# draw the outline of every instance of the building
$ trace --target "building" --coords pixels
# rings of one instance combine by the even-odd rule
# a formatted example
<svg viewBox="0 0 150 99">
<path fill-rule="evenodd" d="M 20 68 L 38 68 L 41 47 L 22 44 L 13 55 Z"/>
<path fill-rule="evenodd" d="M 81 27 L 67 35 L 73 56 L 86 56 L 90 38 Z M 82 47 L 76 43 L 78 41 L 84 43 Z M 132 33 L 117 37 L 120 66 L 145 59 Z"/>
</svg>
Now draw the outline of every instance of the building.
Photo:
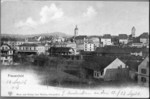
<svg viewBox="0 0 150 99">
<path fill-rule="evenodd" d="M 149 86 L 149 56 L 147 56 L 141 63 L 138 67 L 138 84 L 144 85 L 145 86 Z"/>
<path fill-rule="evenodd" d="M 145 46 L 141 41 L 140 43 L 140 38 L 138 37 L 136 37 L 131 40 L 133 41 L 128 43 L 127 45 L 130 47 L 134 47 L 141 48 Z"/>
<path fill-rule="evenodd" d="M 78 37 L 78 29 L 77 24 L 74 30 L 74 37 L 76 38 L 77 35 Z"/>
<path fill-rule="evenodd" d="M 144 33 L 139 36 L 140 40 L 140 42 L 144 44 L 149 43 L 149 36 L 147 32 Z"/>
<path fill-rule="evenodd" d="M 57 37 L 53 37 L 53 41 L 52 39 L 53 43 L 60 43 L 65 41 L 65 38 L 63 37 L 57 36 L 59 37 L 55 36 Z"/>
<path fill-rule="evenodd" d="M 84 51 L 95 51 L 95 44 L 91 43 L 84 43 Z"/>
<path fill-rule="evenodd" d="M 143 56 L 142 50 L 140 51 L 131 51 L 131 55 L 139 56 Z"/>
<path fill-rule="evenodd" d="M 17 46 L 25 43 L 25 40 L 23 39 L 16 39 L 14 40 L 5 41 L 2 43 L 7 44 L 11 47 L 11 48 L 16 49 Z"/>
<path fill-rule="evenodd" d="M 25 40 L 24 39 L 20 39 L 16 41 L 16 46 L 21 45 L 25 43 Z"/>
<path fill-rule="evenodd" d="M 101 38 L 100 42 L 101 41 L 103 45 L 103 47 L 106 46 L 112 45 L 111 35 L 110 34 L 106 34 Z"/>
<path fill-rule="evenodd" d="M 119 46 L 120 45 L 119 42 L 119 36 L 113 35 L 115 36 L 111 36 L 113 37 L 111 38 L 114 45 L 115 46 Z"/>
<path fill-rule="evenodd" d="M 5 41 L 4 44 L 8 44 L 11 48 L 15 48 L 16 46 L 16 41 L 14 40 L 12 41 Z"/>
<path fill-rule="evenodd" d="M 131 30 L 131 35 L 133 39 L 135 36 L 135 34 L 136 30 L 134 26 L 133 26 Z"/>
<path fill-rule="evenodd" d="M 127 44 L 128 42 L 128 36 L 125 34 L 119 34 L 119 43 L 123 44 Z"/>
<path fill-rule="evenodd" d="M 25 41 L 25 43 L 32 44 L 37 44 L 41 42 L 37 40 L 39 39 L 33 38 L 26 38 Z"/>
<path fill-rule="evenodd" d="M 124 73 L 125 70 L 126 72 L 127 68 L 126 64 L 121 61 L 120 59 L 116 58 L 116 59 L 102 70 L 101 71 L 97 70 L 99 71 L 95 70 L 94 73 L 94 77 L 97 78 L 102 78 L 106 81 L 115 80 L 121 79 L 121 77 L 125 77 L 121 74 Z M 128 74 L 127 72 L 126 75 Z"/>
<path fill-rule="evenodd" d="M 83 35 L 79 35 L 81 36 L 76 36 L 75 39 L 76 44 L 84 44 L 84 43 L 86 40 L 87 36 Z"/>
<path fill-rule="evenodd" d="M 46 49 L 45 45 L 39 44 L 31 44 L 25 43 L 23 44 L 18 46 L 17 48 L 17 52 L 20 54 L 28 54 L 26 55 L 35 54 L 43 54 L 41 53 L 45 54 L 46 50 Z"/>
<path fill-rule="evenodd" d="M 45 54 L 46 52 L 46 48 L 44 44 L 39 44 L 36 46 L 36 50 L 38 55 L 41 54 Z"/>
<path fill-rule="evenodd" d="M 76 36 L 75 38 L 76 48 L 78 54 L 79 52 L 84 50 L 84 43 L 86 40 L 87 36 L 81 35 L 83 36 Z"/>
<path fill-rule="evenodd" d="M 128 77 L 128 66 L 123 62 L 119 59 L 117 58 L 101 57 L 98 57 L 100 58 L 96 58 L 100 61 L 98 64 L 98 65 L 88 66 L 89 65 L 85 66 L 85 67 L 87 71 L 87 75 L 90 74 L 92 74 L 93 78 L 98 79 L 103 79 L 105 81 L 120 80 L 128 79 L 129 75 Z"/>
<path fill-rule="evenodd" d="M 49 50 L 49 55 L 75 55 L 75 52 L 73 48 L 67 47 L 51 47 Z"/>
<path fill-rule="evenodd" d="M 144 56 L 149 54 L 149 49 L 147 48 L 139 48 L 133 47 L 135 48 L 131 47 L 123 47 L 125 48 L 119 47 L 111 46 L 108 46 L 104 47 L 99 47 L 93 52 L 98 56 L 114 56 L 118 57 L 122 56 L 120 57 L 127 56 L 135 56 L 146 57 Z"/>
<path fill-rule="evenodd" d="M 74 49 L 75 53 L 75 55 L 80 53 L 77 53 L 77 46 L 75 42 L 67 42 L 66 45 L 66 47 L 69 47 Z"/>
<path fill-rule="evenodd" d="M 87 42 L 89 43 L 93 43 L 95 46 L 95 50 L 96 48 L 96 47 L 100 47 L 100 38 L 97 36 L 91 36 L 87 38 Z"/>
<path fill-rule="evenodd" d="M 57 47 L 66 47 L 67 44 L 64 42 L 56 42 L 52 44 L 54 45 L 52 46 Z"/>
<path fill-rule="evenodd" d="M 131 33 L 128 37 L 128 42 L 133 42 L 134 37 L 135 39 L 135 34 L 136 30 L 134 26 L 133 26 L 131 30 Z"/>
<path fill-rule="evenodd" d="M 145 46 L 143 43 L 133 43 L 129 44 L 130 47 L 134 47 L 141 48 Z"/>
<path fill-rule="evenodd" d="M 2 46 L 1 44 L 0 51 L 1 49 L 1 54 L 0 52 L 1 56 L 0 58 L 2 65 L 9 65 L 13 64 L 13 54 L 14 52 L 12 48 L 7 44 L 3 44 Z"/>
</svg>

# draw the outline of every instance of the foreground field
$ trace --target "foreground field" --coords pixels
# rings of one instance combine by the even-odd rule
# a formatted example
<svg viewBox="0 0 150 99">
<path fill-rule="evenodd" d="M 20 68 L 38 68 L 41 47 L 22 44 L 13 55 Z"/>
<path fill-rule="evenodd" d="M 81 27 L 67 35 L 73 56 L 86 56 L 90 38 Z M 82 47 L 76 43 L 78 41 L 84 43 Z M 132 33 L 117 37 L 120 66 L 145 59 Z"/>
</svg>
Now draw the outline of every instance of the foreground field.
<svg viewBox="0 0 150 99">
<path fill-rule="evenodd" d="M 88 80 L 90 79 L 83 79 L 79 77 L 69 74 L 58 69 L 54 68 L 45 67 L 45 68 L 29 65 L 15 65 L 13 66 L 2 66 L 2 70 L 12 70 L 12 71 L 14 70 L 20 72 L 20 71 L 23 72 L 27 72 L 28 74 L 28 71 L 32 71 L 36 76 L 37 74 L 37 78 L 40 80 L 39 84 L 41 85 L 50 86 L 54 86 L 70 88 L 95 88 L 100 87 L 98 88 L 105 87 L 123 87 L 134 86 L 132 87 L 141 86 L 136 83 L 138 82 L 132 81 L 109 81 L 107 82 L 102 80 L 92 79 Z"/>
<path fill-rule="evenodd" d="M 127 98 L 134 97 L 149 97 L 149 88 L 144 87 L 140 86 L 135 83 L 123 82 L 114 82 L 94 81 L 93 79 L 93 83 L 87 83 L 86 81 L 82 82 L 80 81 L 84 81 L 79 78 L 73 76 L 63 72 L 57 71 L 55 69 L 51 69 L 47 70 L 35 67 L 29 66 L 24 67 L 18 66 L 13 66 L 15 67 L 10 66 L 6 66 L 2 68 L 1 75 L 1 95 L 4 96 L 13 96 L 18 97 L 16 96 L 31 97 L 129 97 Z M 16 77 L 13 75 L 23 75 L 20 77 Z"/>
</svg>

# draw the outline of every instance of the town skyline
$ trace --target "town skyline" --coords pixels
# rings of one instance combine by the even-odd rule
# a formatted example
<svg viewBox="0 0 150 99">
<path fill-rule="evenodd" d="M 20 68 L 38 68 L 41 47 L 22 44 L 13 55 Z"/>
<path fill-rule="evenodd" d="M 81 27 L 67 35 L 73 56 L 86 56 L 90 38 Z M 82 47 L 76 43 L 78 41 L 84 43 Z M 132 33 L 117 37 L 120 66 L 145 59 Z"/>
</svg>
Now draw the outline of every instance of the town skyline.
<svg viewBox="0 0 150 99">
<path fill-rule="evenodd" d="M 115 2 L 93 1 L 95 2 L 87 1 L 53 1 L 37 2 L 33 1 L 29 2 L 21 1 L 4 1 L 6 2 L 1 2 L 2 8 L 2 16 L 1 18 L 2 22 L 1 26 L 2 28 L 1 33 L 4 34 L 24 34 L 22 35 L 37 34 L 45 33 L 60 32 L 65 33 L 68 35 L 74 35 L 74 29 L 77 24 L 79 31 L 78 35 L 100 35 L 109 34 L 113 35 L 124 34 L 130 35 L 131 34 L 131 30 L 133 26 L 136 28 L 136 34 L 134 35 L 138 36 L 144 32 L 149 32 L 149 17 L 148 19 L 149 14 L 148 10 L 149 6 L 148 2 L 118 2 L 120 1 Z"/>
</svg>

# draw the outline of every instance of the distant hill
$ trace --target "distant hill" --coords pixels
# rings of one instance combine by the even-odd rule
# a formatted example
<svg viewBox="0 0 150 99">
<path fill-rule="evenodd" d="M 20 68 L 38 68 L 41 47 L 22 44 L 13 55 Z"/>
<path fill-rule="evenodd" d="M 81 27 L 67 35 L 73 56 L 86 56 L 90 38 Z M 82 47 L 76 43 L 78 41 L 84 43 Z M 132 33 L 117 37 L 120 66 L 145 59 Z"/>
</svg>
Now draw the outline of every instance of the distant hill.
<svg viewBox="0 0 150 99">
<path fill-rule="evenodd" d="M 54 32 L 50 33 L 43 33 L 35 35 L 36 36 L 54 36 L 59 37 L 57 36 L 64 37 L 71 37 L 73 35 L 69 35 L 61 32 Z"/>
<path fill-rule="evenodd" d="M 53 33 L 48 33 L 34 34 L 28 35 L 14 34 L 1 34 L 1 37 L 6 37 L 19 38 L 26 38 L 35 37 L 36 35 L 36 37 L 40 36 L 45 37 L 46 35 L 46 37 L 50 36 L 54 36 L 58 37 L 56 36 L 65 37 L 70 37 L 72 36 L 61 32 L 51 32 Z"/>
</svg>

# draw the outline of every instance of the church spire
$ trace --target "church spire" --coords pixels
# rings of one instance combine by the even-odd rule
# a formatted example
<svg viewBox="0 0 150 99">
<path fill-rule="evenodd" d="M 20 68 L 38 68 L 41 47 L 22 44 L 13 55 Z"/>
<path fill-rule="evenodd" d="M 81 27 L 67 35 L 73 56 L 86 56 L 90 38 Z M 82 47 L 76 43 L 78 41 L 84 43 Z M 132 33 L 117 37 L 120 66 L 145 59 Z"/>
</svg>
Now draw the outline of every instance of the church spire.
<svg viewBox="0 0 150 99">
<path fill-rule="evenodd" d="M 136 30 L 134 26 L 133 25 L 131 32 L 132 37 L 135 37 L 135 32 Z"/>
<path fill-rule="evenodd" d="M 78 29 L 77 24 L 74 30 L 74 36 L 75 38 L 78 34 Z"/>
</svg>

